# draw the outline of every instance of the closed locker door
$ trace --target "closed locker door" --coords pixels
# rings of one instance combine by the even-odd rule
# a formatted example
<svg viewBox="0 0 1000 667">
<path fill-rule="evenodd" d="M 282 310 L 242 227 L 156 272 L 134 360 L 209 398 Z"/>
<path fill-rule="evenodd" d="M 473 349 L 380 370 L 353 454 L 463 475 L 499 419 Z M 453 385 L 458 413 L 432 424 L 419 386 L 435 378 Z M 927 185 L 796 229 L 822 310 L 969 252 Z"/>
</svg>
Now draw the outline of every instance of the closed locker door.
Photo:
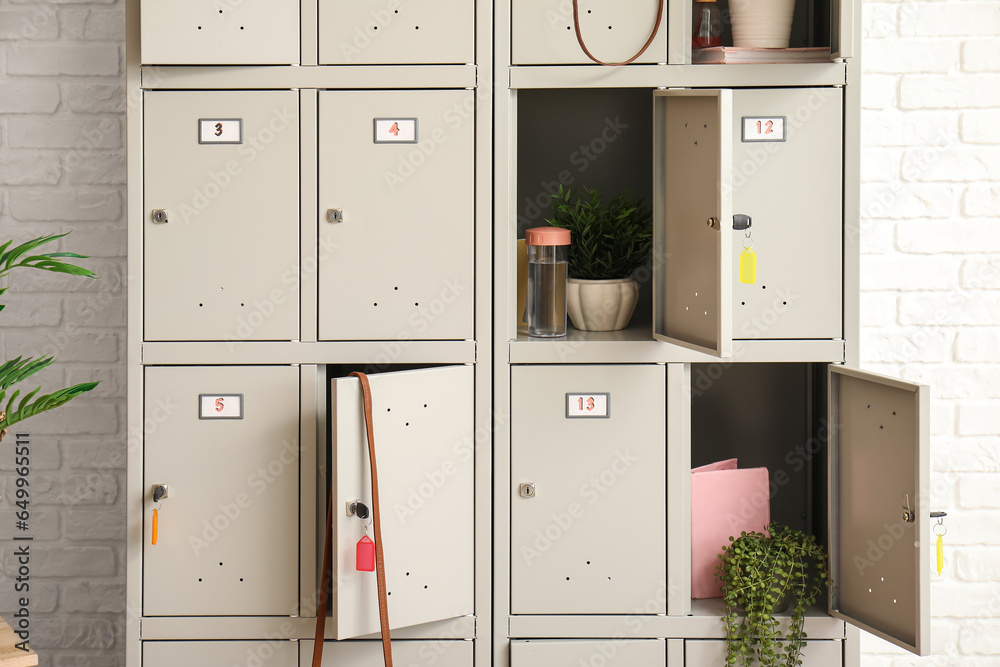
<svg viewBox="0 0 1000 667">
<path fill-rule="evenodd" d="M 372 393 L 387 597 L 391 627 L 396 628 L 461 617 L 474 612 L 474 370 L 472 366 L 449 366 L 368 376 Z M 357 543 L 365 534 L 365 521 L 345 510 L 353 500 L 371 506 L 370 466 L 360 381 L 353 377 L 333 379 L 331 389 L 331 446 L 336 462 L 333 483 L 333 626 L 336 639 L 353 638 L 380 632 L 376 574 L 357 570 Z"/>
<path fill-rule="evenodd" d="M 299 145 L 298 94 L 292 91 L 152 91 L 144 94 L 144 336 L 151 341 L 203 341 L 290 340 L 298 339 L 299 181 Z"/>
<path fill-rule="evenodd" d="M 751 216 L 750 241 L 744 231 L 722 230 L 733 236 L 731 259 L 733 282 L 733 337 L 737 339 L 842 339 L 843 251 L 843 91 L 839 88 L 776 89 L 743 89 L 734 91 L 732 120 L 733 152 L 732 198 L 733 213 Z M 749 242 L 757 256 L 757 277 L 753 284 L 738 281 L 740 257 Z"/>
<path fill-rule="evenodd" d="M 367 3 L 350 0 L 319 0 L 320 64 L 462 64 L 475 62 L 475 3 L 469 0 L 438 0 L 431 2 L 416 0 L 390 0 L 378 3 Z"/>
<path fill-rule="evenodd" d="M 474 176 L 474 92 L 440 90 L 436 91 L 371 91 L 321 92 L 320 100 L 319 338 L 323 340 L 376 340 L 471 339 L 473 332 Z"/>
<path fill-rule="evenodd" d="M 431 665 L 435 667 L 473 667 L 473 642 L 464 640 L 444 640 L 426 641 L 393 639 L 392 644 L 393 659 L 394 663 L 402 666 Z M 383 656 L 381 643 L 377 641 L 364 641 L 338 642 L 328 641 L 324 648 L 322 664 L 325 667 L 383 667 Z M 303 667 L 311 664 L 315 641 L 301 641 L 300 663 Z"/>
<path fill-rule="evenodd" d="M 214 616 L 297 615 L 299 555 L 299 369 L 286 366 L 254 367 L 147 367 L 145 385 L 143 609 L 146 616 Z M 165 485 L 169 493 L 159 503 L 157 545 L 152 544 L 153 485 Z"/>
<path fill-rule="evenodd" d="M 589 614 L 666 613 L 665 454 L 665 367 L 661 365 L 565 366 L 517 366 L 512 369 L 511 606 L 512 614 Z"/>
<path fill-rule="evenodd" d="M 602 665 L 608 667 L 667 667 L 666 654 L 666 643 L 663 639 L 637 640 L 606 639 L 602 640 L 511 640 L 511 658 L 510 667 L 575 667 L 595 665 Z"/>
<path fill-rule="evenodd" d="M 211 3 L 200 0 L 141 0 L 141 60 L 143 64 L 182 65 L 293 64 L 300 62 L 299 43 L 299 0 L 217 0 Z"/>
<path fill-rule="evenodd" d="M 518 65 L 549 64 L 594 64 L 581 49 L 575 33 L 572 5 L 568 0 L 514 0 L 511 4 L 512 36 L 511 41 L 512 63 Z M 658 9 L 656 0 L 580 0 L 580 28 L 586 44 L 595 57 L 606 62 L 620 62 L 636 54 L 649 37 L 654 27 Z M 636 63 L 665 63 L 667 58 L 666 13 L 664 9 L 655 39 Z"/>
<path fill-rule="evenodd" d="M 265 665 L 269 667 L 299 667 L 297 642 L 272 640 L 270 641 L 147 641 L 142 644 L 142 667 L 176 667 L 181 664 L 190 667 L 216 667 L 236 665 Z"/>
<path fill-rule="evenodd" d="M 685 667 L 718 667 L 726 664 L 726 642 L 718 640 L 689 640 L 684 642 L 685 646 Z M 840 667 L 843 663 L 843 644 L 839 641 L 808 641 L 803 647 L 801 657 L 803 664 L 809 667 Z"/>
</svg>

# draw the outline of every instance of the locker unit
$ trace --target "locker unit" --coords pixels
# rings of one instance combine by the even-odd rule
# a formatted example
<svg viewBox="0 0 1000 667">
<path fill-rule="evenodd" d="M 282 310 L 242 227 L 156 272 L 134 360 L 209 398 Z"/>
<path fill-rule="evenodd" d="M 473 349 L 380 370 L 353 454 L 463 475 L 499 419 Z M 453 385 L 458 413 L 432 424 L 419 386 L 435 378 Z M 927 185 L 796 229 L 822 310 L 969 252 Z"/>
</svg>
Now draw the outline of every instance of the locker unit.
<svg viewBox="0 0 1000 667">
<path fill-rule="evenodd" d="M 319 100 L 319 246 L 319 340 L 472 339 L 474 292 L 473 266 L 474 232 L 474 91 L 435 90 L 429 91 L 323 91 Z"/>
<path fill-rule="evenodd" d="M 665 397 L 664 366 L 653 365 L 625 367 L 589 366 L 516 366 L 511 369 L 512 388 L 511 529 L 511 614 L 628 614 L 642 606 L 665 577 L 666 551 L 664 421 L 659 409 Z M 607 532 L 610 525 L 620 527 L 616 533 L 627 539 L 628 547 Z M 665 603 L 643 613 L 666 613 Z M 600 404 L 594 410 L 588 411 L 591 400 Z"/>
<path fill-rule="evenodd" d="M 564 667 L 599 664 L 611 667 L 645 667 L 651 665 L 666 665 L 666 643 L 662 640 L 639 640 L 606 639 L 602 640 L 516 640 L 511 642 L 510 659 L 510 667 Z"/>
<path fill-rule="evenodd" d="M 299 96 L 292 91 L 158 91 L 144 93 L 143 186 L 143 229 L 145 272 L 143 284 L 145 341 L 219 341 L 294 340 L 299 338 Z"/>
<path fill-rule="evenodd" d="M 594 64 L 581 50 L 576 37 L 572 5 L 569 0 L 511 0 L 511 62 L 517 65 Z M 580 0 L 580 28 L 586 43 L 594 56 L 606 62 L 618 62 L 632 57 L 653 31 L 657 14 L 656 2 L 609 0 Z M 655 38 L 645 53 L 635 63 L 666 63 L 667 32 L 665 11 Z"/>
<path fill-rule="evenodd" d="M 152 545 L 152 522 L 145 525 L 143 540 L 143 614 L 150 616 L 200 616 L 293 615 L 297 612 L 299 545 L 299 371 L 289 366 L 233 367 L 148 367 L 145 373 L 146 414 L 155 427 L 147 429 L 144 446 L 144 487 L 149 495 L 156 484 L 168 487 L 168 495 L 160 501 L 157 543 Z M 266 559 L 259 558 L 257 546 L 264 542 L 274 545 Z"/>
<path fill-rule="evenodd" d="M 258 65 L 293 64 L 300 62 L 300 3 L 296 0 L 221 0 L 211 3 L 188 0 L 165 2 L 154 0 L 141 0 L 141 63 L 157 65 Z"/>
<path fill-rule="evenodd" d="M 378 457 L 377 461 L 382 511 L 382 537 L 386 552 L 386 584 L 392 607 L 390 622 L 394 629 L 472 614 L 474 565 L 473 370 L 469 365 L 378 374 L 370 377 Z M 368 447 L 358 378 L 347 377 L 332 380 L 330 417 L 334 468 L 335 526 L 333 542 L 335 559 L 332 607 L 337 639 L 362 637 L 379 631 L 378 598 L 373 573 L 356 571 L 356 544 L 366 532 L 361 519 L 340 510 L 356 500 L 370 504 L 371 492 Z"/>
<path fill-rule="evenodd" d="M 440 0 L 430 3 L 413 0 L 392 0 L 382 3 L 362 3 L 345 0 L 319 0 L 319 55 L 321 64 L 357 64 L 398 65 L 431 63 L 438 64 L 462 64 L 475 62 L 475 4 L 466 0 Z"/>
</svg>

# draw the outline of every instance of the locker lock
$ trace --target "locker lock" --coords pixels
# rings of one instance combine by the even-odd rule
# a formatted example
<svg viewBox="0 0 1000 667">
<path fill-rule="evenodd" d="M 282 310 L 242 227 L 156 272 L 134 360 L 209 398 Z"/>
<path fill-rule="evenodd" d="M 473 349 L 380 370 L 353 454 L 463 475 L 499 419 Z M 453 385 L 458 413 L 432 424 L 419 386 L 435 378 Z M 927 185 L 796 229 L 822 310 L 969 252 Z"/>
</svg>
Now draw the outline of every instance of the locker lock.
<svg viewBox="0 0 1000 667">
<path fill-rule="evenodd" d="M 152 497 L 154 503 L 162 500 L 168 498 L 169 490 L 169 486 L 161 484 L 153 485 Z"/>
<path fill-rule="evenodd" d="M 168 211 L 164 209 L 154 209 L 151 214 L 152 222 L 160 224 L 167 223 L 169 219 Z"/>
<path fill-rule="evenodd" d="M 748 230 L 752 224 L 752 220 L 750 216 L 743 214 L 734 214 L 733 219 L 733 231 L 741 231 Z"/>
<path fill-rule="evenodd" d="M 333 223 L 339 223 L 343 222 L 343 209 L 328 209 L 327 216 L 328 222 Z"/>
<path fill-rule="evenodd" d="M 356 516 L 363 521 L 369 517 L 369 507 L 359 500 L 347 501 L 347 511 L 346 509 L 347 516 Z"/>
<path fill-rule="evenodd" d="M 536 492 L 535 483 L 521 483 L 519 489 L 521 497 L 526 498 L 532 498 L 536 496 Z"/>
</svg>

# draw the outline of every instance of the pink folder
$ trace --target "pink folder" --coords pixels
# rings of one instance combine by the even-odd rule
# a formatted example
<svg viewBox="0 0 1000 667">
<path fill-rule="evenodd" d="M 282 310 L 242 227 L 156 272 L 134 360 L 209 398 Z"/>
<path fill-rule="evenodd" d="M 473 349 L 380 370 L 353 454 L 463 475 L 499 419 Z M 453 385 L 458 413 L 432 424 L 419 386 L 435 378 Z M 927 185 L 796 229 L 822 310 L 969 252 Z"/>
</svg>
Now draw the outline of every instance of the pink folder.
<svg viewBox="0 0 1000 667">
<path fill-rule="evenodd" d="M 691 484 L 692 598 L 721 598 L 720 586 L 715 577 L 716 566 L 719 562 L 718 556 L 729 543 L 729 536 L 739 536 L 742 531 L 762 531 L 770 521 L 770 496 L 768 468 L 737 469 L 737 459 L 730 459 L 692 469 Z"/>
</svg>

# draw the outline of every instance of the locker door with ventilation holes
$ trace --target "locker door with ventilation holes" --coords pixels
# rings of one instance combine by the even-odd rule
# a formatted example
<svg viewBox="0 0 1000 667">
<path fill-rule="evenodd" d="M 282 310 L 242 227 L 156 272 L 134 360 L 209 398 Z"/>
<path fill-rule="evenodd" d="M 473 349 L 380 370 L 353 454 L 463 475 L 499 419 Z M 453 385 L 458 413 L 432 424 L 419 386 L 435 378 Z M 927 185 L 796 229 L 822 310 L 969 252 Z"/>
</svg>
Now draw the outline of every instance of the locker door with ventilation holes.
<svg viewBox="0 0 1000 667">
<path fill-rule="evenodd" d="M 394 629 L 473 614 L 474 542 L 474 369 L 470 366 L 449 366 L 427 369 L 368 375 L 372 391 L 382 531 L 390 623 Z M 331 387 L 331 417 L 332 449 L 335 460 L 333 523 L 333 628 L 337 639 L 354 638 L 380 631 L 376 573 L 356 570 L 356 545 L 365 533 L 364 521 L 345 509 L 355 500 L 371 506 L 370 466 L 360 381 L 353 377 L 333 379 Z"/>
<path fill-rule="evenodd" d="M 269 640 L 267 641 L 147 641 L 142 644 L 142 667 L 176 667 L 181 664 L 190 667 L 219 667 L 223 665 L 267 665 L 267 667 L 298 667 L 298 642 Z"/>
</svg>

